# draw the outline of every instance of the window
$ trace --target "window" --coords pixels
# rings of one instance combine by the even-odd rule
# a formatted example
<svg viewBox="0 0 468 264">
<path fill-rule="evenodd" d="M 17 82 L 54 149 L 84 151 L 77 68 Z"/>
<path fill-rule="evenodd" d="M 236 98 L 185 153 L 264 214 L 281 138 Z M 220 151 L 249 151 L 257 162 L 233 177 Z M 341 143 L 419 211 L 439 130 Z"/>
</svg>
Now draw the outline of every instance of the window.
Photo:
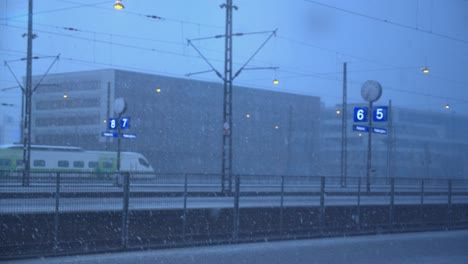
<svg viewBox="0 0 468 264">
<path fill-rule="evenodd" d="M 139 158 L 138 160 L 141 166 L 142 165 L 146 167 L 149 167 L 149 165 L 146 160 L 142 159 L 144 158 Z"/>
<path fill-rule="evenodd" d="M 88 164 L 88 168 L 97 168 L 98 166 L 98 162 L 93 161 L 89 161 Z"/>
<path fill-rule="evenodd" d="M 44 161 L 46 160 L 34 160 L 33 162 L 33 166 L 36 167 L 45 167 L 46 162 Z"/>
<path fill-rule="evenodd" d="M 84 168 L 84 161 L 74 161 L 73 163 L 73 167 L 76 168 Z"/>
<path fill-rule="evenodd" d="M 0 159 L 0 166 L 11 166 L 11 160 L 9 159 Z"/>
<path fill-rule="evenodd" d="M 69 167 L 69 161 L 63 160 L 59 160 L 58 163 L 58 167 Z"/>
<path fill-rule="evenodd" d="M 113 163 L 109 161 L 106 161 L 102 163 L 103 168 L 112 168 L 113 167 Z"/>
</svg>

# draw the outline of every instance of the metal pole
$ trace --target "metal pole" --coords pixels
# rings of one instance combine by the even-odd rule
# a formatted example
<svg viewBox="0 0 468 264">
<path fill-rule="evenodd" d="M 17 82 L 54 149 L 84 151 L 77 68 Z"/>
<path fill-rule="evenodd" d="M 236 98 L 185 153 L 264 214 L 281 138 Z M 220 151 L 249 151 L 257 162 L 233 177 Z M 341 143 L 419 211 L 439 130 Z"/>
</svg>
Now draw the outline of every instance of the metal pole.
<svg viewBox="0 0 468 264">
<path fill-rule="evenodd" d="M 359 177 L 358 180 L 358 185 L 357 206 L 357 217 L 358 231 L 360 230 L 361 224 L 361 214 L 360 210 L 361 200 L 361 177 Z"/>
<path fill-rule="evenodd" d="M 222 152 L 223 156 L 222 163 L 222 191 L 230 192 L 232 189 L 232 8 L 238 8 L 232 5 L 232 0 L 226 0 L 226 4 L 220 6 L 226 8 L 226 27 L 225 40 L 224 83 L 223 119 L 223 126 L 224 130 L 223 137 L 223 147 Z M 225 182 L 226 180 L 229 188 L 226 189 Z"/>
<path fill-rule="evenodd" d="M 366 189 L 367 193 L 370 193 L 371 189 L 370 188 L 370 181 L 372 166 L 372 121 L 373 103 L 371 100 L 369 103 L 368 122 L 369 131 L 368 134 L 368 148 L 367 165 L 366 184 Z"/>
<path fill-rule="evenodd" d="M 233 231 L 233 240 L 235 243 L 238 239 L 239 233 L 239 205 L 240 185 L 240 177 L 241 176 L 237 175 L 235 177 L 235 189 L 234 202 Z"/>
<path fill-rule="evenodd" d="M 187 211 L 187 206 L 188 188 L 188 178 L 187 174 L 184 174 L 184 202 L 183 219 L 183 239 L 185 242 L 186 236 L 186 229 Z"/>
<path fill-rule="evenodd" d="M 283 233 L 284 215 L 284 176 L 281 176 L 281 192 L 280 209 L 280 237 Z"/>
<path fill-rule="evenodd" d="M 343 65 L 343 92 L 342 115 L 342 135 L 341 139 L 342 139 L 341 145 L 342 143 L 341 150 L 341 185 L 342 187 L 346 187 L 347 183 L 347 132 L 346 134 L 347 128 L 347 65 L 346 61 Z"/>
<path fill-rule="evenodd" d="M 117 125 L 118 129 L 117 144 L 117 170 L 118 174 L 120 172 L 121 162 L 121 131 L 120 120 L 122 116 L 122 113 L 120 113 L 117 120 L 118 124 Z"/>
<path fill-rule="evenodd" d="M 32 41 L 34 37 L 32 28 L 33 26 L 33 0 L 28 0 L 28 23 L 27 46 L 27 55 L 26 78 L 25 97 L 26 103 L 25 108 L 25 112 L 23 136 L 24 139 L 23 144 L 23 160 L 24 164 L 23 179 L 23 186 L 29 186 L 30 176 L 30 156 L 32 135 L 31 130 L 31 125 L 32 89 Z"/>
<path fill-rule="evenodd" d="M 394 199 L 395 189 L 394 178 L 392 177 L 390 181 L 391 181 L 391 185 L 390 200 L 389 220 L 389 224 L 391 229 L 393 228 L 394 216 Z"/>
<path fill-rule="evenodd" d="M 448 181 L 448 200 L 447 217 L 447 228 L 449 229 L 451 225 L 452 209 L 452 181 L 450 178 Z"/>
<path fill-rule="evenodd" d="M 106 117 L 106 121 L 109 122 L 110 114 L 110 89 L 111 84 L 112 83 L 108 82 L 107 87 L 107 102 Z M 105 148 L 106 152 L 107 151 L 109 150 L 109 146 L 110 138 L 106 137 Z"/>
<path fill-rule="evenodd" d="M 421 179 L 421 183 L 420 200 L 420 224 L 421 226 L 425 223 L 423 221 L 424 219 L 424 199 L 425 183 L 424 178 L 422 181 Z"/>
<path fill-rule="evenodd" d="M 55 210 L 54 229 L 54 248 L 55 250 L 58 249 L 59 225 L 59 211 L 60 191 L 60 173 L 57 173 L 56 176 L 56 183 L 55 202 Z"/>
<path fill-rule="evenodd" d="M 128 221 L 129 201 L 129 173 L 127 172 L 125 173 L 124 173 L 123 194 L 123 200 L 122 221 L 122 246 L 124 249 L 127 248 L 128 244 Z"/>
<path fill-rule="evenodd" d="M 386 171 L 387 180 L 394 176 L 395 175 L 391 175 L 391 171 L 392 155 L 392 146 L 393 142 L 392 133 L 392 102 L 393 101 L 389 100 L 388 113 L 388 129 L 387 140 L 387 152 Z"/>
<path fill-rule="evenodd" d="M 321 183 L 320 202 L 320 231 L 322 234 L 324 230 L 325 216 L 325 207 L 324 203 L 325 195 L 325 178 L 323 175 L 321 178 Z"/>
</svg>

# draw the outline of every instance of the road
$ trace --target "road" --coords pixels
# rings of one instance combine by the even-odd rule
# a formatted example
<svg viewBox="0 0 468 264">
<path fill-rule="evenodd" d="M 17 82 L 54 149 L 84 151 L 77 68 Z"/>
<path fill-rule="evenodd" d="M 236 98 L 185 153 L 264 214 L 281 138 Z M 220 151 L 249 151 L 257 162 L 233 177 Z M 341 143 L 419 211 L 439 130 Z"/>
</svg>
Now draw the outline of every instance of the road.
<svg viewBox="0 0 468 264">
<path fill-rule="evenodd" d="M 226 264 L 255 263 L 262 264 L 320 264 L 324 263 L 331 264 L 373 264 L 377 263 L 382 264 L 412 264 L 416 263 L 429 264 L 468 264 L 468 231 L 459 231 L 415 233 L 338 238 L 327 238 L 307 240 L 272 242 L 204 247 L 186 248 L 131 252 L 101 254 L 11 261 L 8 263 L 17 264 L 53 264 L 58 263 L 73 264 L 77 263 L 84 264 L 91 263 L 110 264 L 145 263 L 158 264 L 194 263 L 215 264 L 221 263 Z"/>
</svg>

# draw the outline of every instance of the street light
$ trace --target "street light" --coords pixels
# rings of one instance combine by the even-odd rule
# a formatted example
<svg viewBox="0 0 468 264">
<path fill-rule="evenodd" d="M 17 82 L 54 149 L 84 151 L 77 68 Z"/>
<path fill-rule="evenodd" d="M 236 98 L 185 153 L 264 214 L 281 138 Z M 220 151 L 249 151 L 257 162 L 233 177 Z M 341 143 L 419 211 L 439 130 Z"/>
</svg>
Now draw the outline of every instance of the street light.
<svg viewBox="0 0 468 264">
<path fill-rule="evenodd" d="M 124 7 L 122 3 L 121 4 L 122 0 L 116 0 L 116 4 L 115 2 L 114 7 L 117 11 L 118 10 L 124 9 Z"/>
</svg>

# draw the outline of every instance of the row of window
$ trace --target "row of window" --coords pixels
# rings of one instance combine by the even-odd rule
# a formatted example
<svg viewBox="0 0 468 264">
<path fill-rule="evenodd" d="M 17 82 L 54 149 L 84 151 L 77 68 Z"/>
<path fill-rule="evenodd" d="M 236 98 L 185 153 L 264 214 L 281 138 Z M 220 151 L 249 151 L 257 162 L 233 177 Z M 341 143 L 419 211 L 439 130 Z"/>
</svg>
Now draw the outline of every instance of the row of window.
<svg viewBox="0 0 468 264">
<path fill-rule="evenodd" d="M 87 168 L 92 169 L 99 167 L 99 163 L 95 161 L 88 161 L 87 164 L 83 161 L 73 161 L 71 165 L 69 160 L 60 160 L 58 161 L 57 162 L 57 166 L 61 168 L 67 168 L 71 167 L 76 168 L 85 168 L 85 165 L 87 165 Z M 7 167 L 12 165 L 12 160 L 10 159 L 0 159 L 0 167 Z M 33 160 L 33 167 L 46 167 L 46 161 L 44 160 Z M 105 168 L 111 168 L 113 167 L 113 163 L 109 161 L 106 161 L 102 162 L 102 167 Z M 22 166 L 23 163 L 22 160 L 17 160 L 16 163 L 17 166 Z"/>
</svg>

